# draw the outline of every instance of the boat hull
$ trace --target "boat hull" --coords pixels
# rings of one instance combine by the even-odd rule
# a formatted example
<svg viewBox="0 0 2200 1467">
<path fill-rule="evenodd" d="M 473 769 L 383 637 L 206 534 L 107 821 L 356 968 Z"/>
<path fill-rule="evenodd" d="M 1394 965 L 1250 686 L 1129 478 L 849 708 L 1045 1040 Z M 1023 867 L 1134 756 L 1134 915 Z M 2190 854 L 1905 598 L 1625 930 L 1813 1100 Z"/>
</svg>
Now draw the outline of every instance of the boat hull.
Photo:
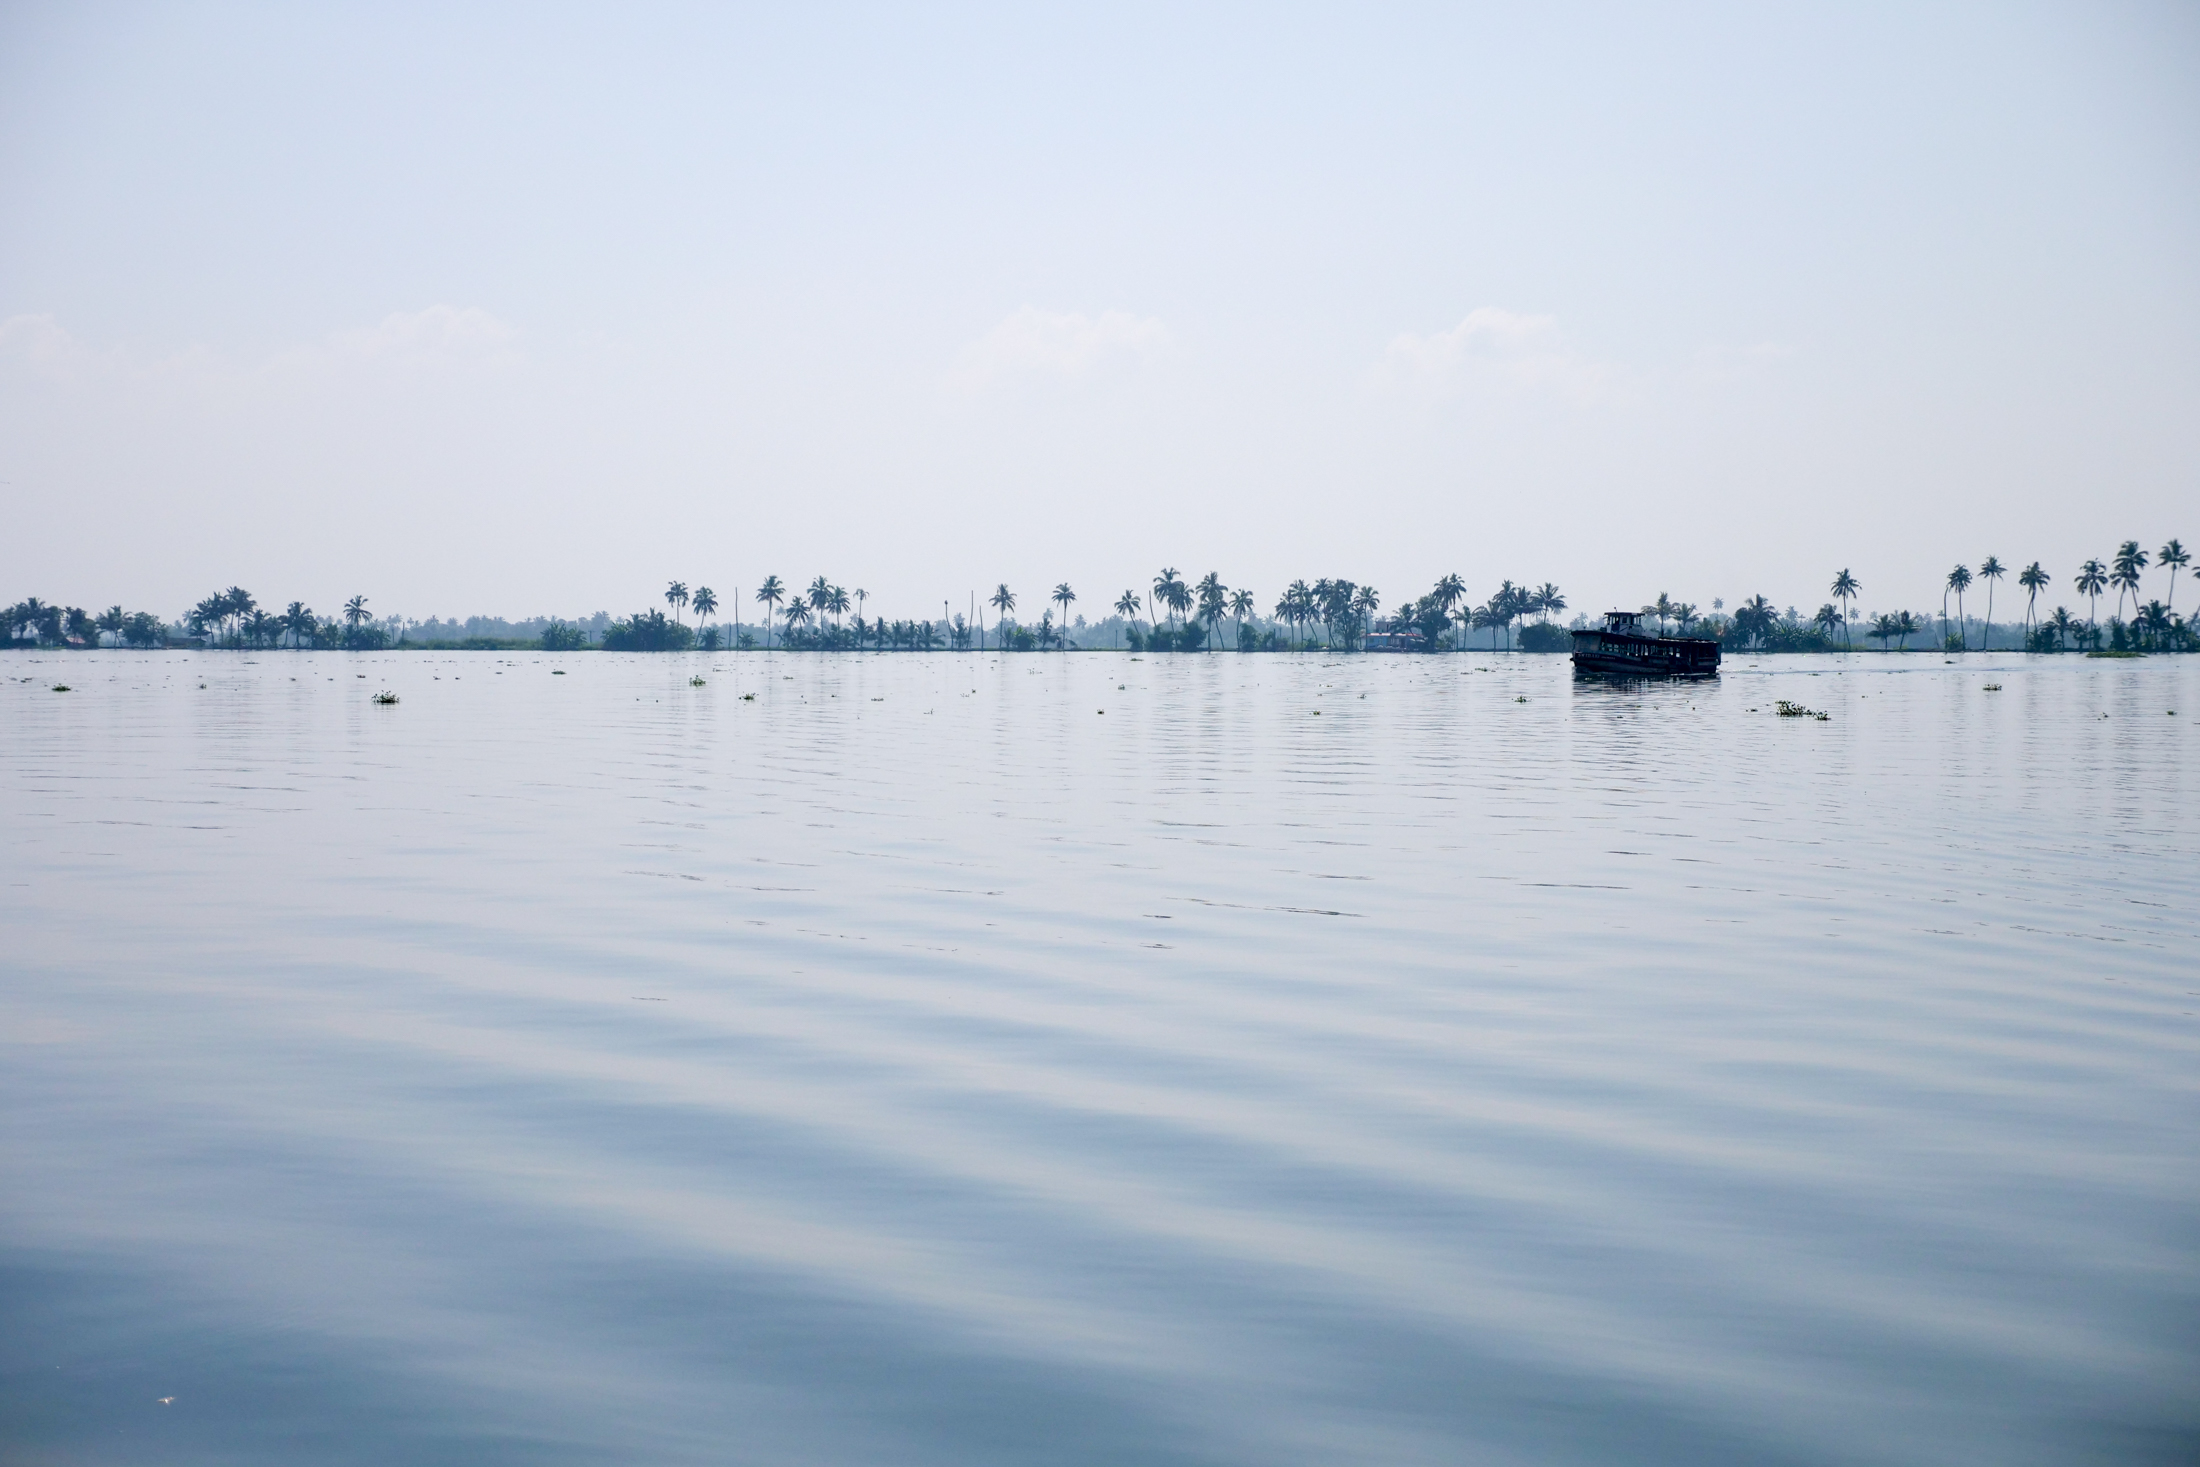
<svg viewBox="0 0 2200 1467">
<path fill-rule="evenodd" d="M 1654 638 L 1607 632 L 1581 631 L 1574 633 L 1573 669 L 1579 674 L 1606 677 L 1710 677 L 1718 674 L 1721 649 L 1714 640 L 1691 638 Z"/>
</svg>

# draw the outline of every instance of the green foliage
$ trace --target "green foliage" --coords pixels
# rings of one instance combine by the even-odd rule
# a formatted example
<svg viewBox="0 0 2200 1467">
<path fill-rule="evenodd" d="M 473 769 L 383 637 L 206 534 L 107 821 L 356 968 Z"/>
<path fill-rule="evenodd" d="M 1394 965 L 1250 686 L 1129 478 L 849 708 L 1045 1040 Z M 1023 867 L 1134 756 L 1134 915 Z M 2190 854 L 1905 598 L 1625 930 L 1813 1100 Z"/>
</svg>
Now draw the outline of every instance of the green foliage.
<svg viewBox="0 0 2200 1467">
<path fill-rule="evenodd" d="M 555 619 L 542 631 L 540 645 L 543 651 L 571 651 L 584 649 L 587 644 L 586 632 L 581 628 Z"/>
<path fill-rule="evenodd" d="M 638 612 L 626 620 L 612 622 L 604 633 L 603 648 L 613 651 L 662 652 L 687 650 L 694 641 L 694 630 L 666 617 L 661 611 Z"/>
<path fill-rule="evenodd" d="M 1563 628 L 1545 622 L 1532 622 L 1523 626 L 1519 634 L 1517 645 L 1520 651 L 1526 653 L 1558 653 L 1571 651 L 1572 636 Z"/>
</svg>

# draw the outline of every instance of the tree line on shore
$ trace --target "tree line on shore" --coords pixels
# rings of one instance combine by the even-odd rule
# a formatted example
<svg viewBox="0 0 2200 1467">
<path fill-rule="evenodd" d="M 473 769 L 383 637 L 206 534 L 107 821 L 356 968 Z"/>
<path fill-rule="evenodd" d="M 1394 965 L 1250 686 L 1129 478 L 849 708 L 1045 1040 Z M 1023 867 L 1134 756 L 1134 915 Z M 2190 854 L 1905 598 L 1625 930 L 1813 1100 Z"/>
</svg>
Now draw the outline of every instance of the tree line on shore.
<svg viewBox="0 0 2200 1467">
<path fill-rule="evenodd" d="M 532 639 L 469 639 L 456 644 L 626 651 L 737 650 L 763 650 L 1071 650 L 1099 629 L 1133 652 L 1194 652 L 1232 646 L 1240 652 L 1462 650 L 1476 631 L 1522 652 L 1566 651 L 1571 637 L 1551 618 L 1569 607 L 1559 586 L 1506 580 L 1477 605 L 1455 573 L 1383 616 L 1380 591 L 1341 577 L 1292 581 L 1263 618 L 1255 592 L 1226 585 L 1215 571 L 1193 581 L 1165 566 L 1145 590 L 1126 589 L 1108 605 L 1112 615 L 1098 628 L 1068 624 L 1078 595 L 1066 581 L 1053 587 L 1036 624 L 1018 620 L 1019 597 L 1005 582 L 963 612 L 918 619 L 866 618 L 867 590 L 847 591 L 822 574 L 800 590 L 770 575 L 754 591 L 760 626 L 715 624 L 722 603 L 711 587 L 671 581 L 662 596 L 671 613 L 651 608 L 621 619 L 595 618 L 599 631 L 554 618 Z M 126 613 L 118 604 L 98 614 L 28 598 L 7 610 L 6 636 L 13 645 L 157 647 L 177 643 L 231 648 L 372 650 L 410 644 L 400 618 L 376 619 L 364 594 L 348 599 L 338 616 L 322 617 L 297 600 L 275 611 L 234 585 L 200 600 L 174 625 L 149 612 Z M 2190 553 L 2174 538 L 2152 556 L 2129 540 L 2110 558 L 2083 561 L 2071 584 L 2089 605 L 2083 620 L 2062 606 L 2038 610 L 2052 579 L 2037 560 L 2015 575 L 2026 598 L 2020 645 L 2031 652 L 2200 651 L 2200 629 L 2175 612 L 2176 580 L 2191 565 Z M 1662 593 L 1638 613 L 1660 631 L 1711 639 L 1735 650 L 1775 653 L 1854 650 L 1857 627 L 1884 651 L 1902 649 L 1931 629 L 1931 617 L 1909 611 L 1854 615 L 1864 584 L 1844 567 L 1829 583 L 1830 600 L 1808 617 L 1754 595 L 1730 610 L 1715 598 L 1708 612 Z M 1976 569 L 1958 563 L 1944 580 L 1940 644 L 1949 651 L 1970 650 L 1971 628 L 1964 599 L 1982 588 L 1987 598 L 1981 646 L 1993 636 L 1993 597 L 2009 567 L 1990 555 Z M 2143 574 L 2151 563 L 2167 575 L 2166 598 L 2142 601 Z M 2099 620 L 2099 600 L 2113 591 L 2117 601 L 2105 627 Z"/>
</svg>

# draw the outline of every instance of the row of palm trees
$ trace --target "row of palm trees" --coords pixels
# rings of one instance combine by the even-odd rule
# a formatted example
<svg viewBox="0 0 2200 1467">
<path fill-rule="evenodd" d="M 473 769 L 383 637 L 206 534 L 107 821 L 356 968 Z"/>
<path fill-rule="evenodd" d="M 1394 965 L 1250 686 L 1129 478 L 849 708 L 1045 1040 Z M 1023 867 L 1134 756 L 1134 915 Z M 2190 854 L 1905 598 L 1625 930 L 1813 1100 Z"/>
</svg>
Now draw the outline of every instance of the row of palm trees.
<svg viewBox="0 0 2200 1467">
<path fill-rule="evenodd" d="M 358 647 L 386 642 L 386 634 L 375 626 L 364 595 L 355 596 L 345 603 L 339 618 L 323 618 L 296 599 L 278 612 L 259 605 L 252 594 L 236 585 L 200 600 L 186 615 L 183 622 L 193 636 L 211 637 L 216 645 L 263 647 L 283 646 L 286 638 L 290 647 Z"/>
<path fill-rule="evenodd" d="M 2129 635 L 2155 646 L 2183 645 L 2194 631 L 2174 611 L 2176 580 L 2192 563 L 2191 552 L 2174 537 L 2150 557 L 2137 540 L 2126 540 L 2106 562 L 2096 558 L 2085 560 L 2071 579 L 2074 589 L 2088 600 L 2088 614 L 2082 623 L 2062 606 L 2043 619 L 2038 610 L 2039 597 L 2053 586 L 2053 577 L 2035 560 L 2016 574 L 2016 584 L 2026 592 L 2024 644 L 2037 651 L 2072 642 L 2100 644 L 2099 599 L 2113 589 L 2117 599 L 2110 626 L 2119 647 Z M 1991 554 L 1981 561 L 1975 574 L 1967 564 L 1957 563 L 1945 577 L 1941 613 L 1942 644 L 1953 650 L 1968 650 L 1968 620 L 1964 603 L 1966 594 L 1983 582 L 1987 598 L 1984 636 L 1991 633 L 1995 590 L 2009 568 Z M 1837 624 L 1846 640 L 1850 608 L 1863 586 L 1846 567 L 1835 576 L 1829 588 L 1836 601 L 1822 607 L 1815 621 L 1829 632 Z M 1874 617 L 1867 636 L 1883 642 L 1916 634 L 1924 628 L 1912 613 L 1900 612 Z M 2141 602 L 2144 574 L 2151 562 L 2166 574 L 2165 598 Z M 1954 629 L 1949 627 L 1948 602 L 1955 602 Z"/>
<path fill-rule="evenodd" d="M 1383 600 L 1376 588 L 1341 578 L 1294 581 L 1277 600 L 1271 617 L 1293 628 L 1292 645 L 1309 645 L 1308 632 L 1322 627 L 1329 645 L 1350 649 L 1361 644 L 1370 631 L 1411 632 L 1433 650 L 1448 627 L 1486 629 L 1509 631 L 1515 622 L 1564 610 L 1568 602 L 1554 583 L 1535 587 L 1506 580 L 1484 605 L 1463 607 L 1466 585 L 1458 575 L 1447 575 L 1427 594 L 1399 609 L 1388 621 L 1378 620 Z M 1246 622 L 1258 616 L 1259 598 L 1248 588 L 1231 588 L 1213 571 L 1193 582 L 1175 567 L 1164 567 L 1153 579 L 1148 593 L 1126 588 L 1110 607 L 1130 629 L 1136 645 L 1183 645 L 1174 639 L 1188 629 L 1204 629 L 1197 642 L 1211 646 L 1223 621 L 1235 621 L 1240 646 L 1247 645 Z M 753 599 L 762 606 L 767 649 L 779 641 L 812 646 L 848 645 L 851 634 L 842 619 L 854 606 L 855 644 L 881 639 L 883 622 L 866 626 L 862 613 L 869 592 L 844 590 L 822 574 L 800 591 L 775 574 L 760 582 Z M 975 625 L 944 612 L 937 629 L 952 646 L 1024 646 L 1036 629 L 1035 644 L 1068 647 L 1066 628 L 1078 594 L 1068 582 L 1058 583 L 1045 599 L 1053 605 L 1035 630 L 1016 623 L 1020 597 L 1005 581 L 981 601 L 974 598 Z M 672 581 L 664 596 L 676 615 L 690 604 L 704 617 L 719 604 L 707 586 L 690 594 L 684 582 Z M 989 607 L 995 615 L 990 631 L 982 612 Z"/>
</svg>

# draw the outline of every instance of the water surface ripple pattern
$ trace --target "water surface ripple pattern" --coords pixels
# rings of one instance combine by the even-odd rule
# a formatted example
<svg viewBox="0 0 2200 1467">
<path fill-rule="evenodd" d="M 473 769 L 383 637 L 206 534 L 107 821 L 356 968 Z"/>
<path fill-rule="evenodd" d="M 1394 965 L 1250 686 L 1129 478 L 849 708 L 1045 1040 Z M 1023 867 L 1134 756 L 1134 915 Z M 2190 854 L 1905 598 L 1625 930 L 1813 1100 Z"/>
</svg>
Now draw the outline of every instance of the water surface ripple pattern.
<svg viewBox="0 0 2200 1467">
<path fill-rule="evenodd" d="M 2200 1455 L 2200 991 L 2194 875 L 2200 672 L 2189 659 L 1743 658 L 1705 687 L 1576 685 L 1556 657 L 110 654 L 9 658 L 0 771 L 7 854 L 0 1063 L 0 1428 L 25 1461 L 591 1463 L 2171 1463 Z M 1782 697 L 1830 717 L 1777 718 Z"/>
</svg>

